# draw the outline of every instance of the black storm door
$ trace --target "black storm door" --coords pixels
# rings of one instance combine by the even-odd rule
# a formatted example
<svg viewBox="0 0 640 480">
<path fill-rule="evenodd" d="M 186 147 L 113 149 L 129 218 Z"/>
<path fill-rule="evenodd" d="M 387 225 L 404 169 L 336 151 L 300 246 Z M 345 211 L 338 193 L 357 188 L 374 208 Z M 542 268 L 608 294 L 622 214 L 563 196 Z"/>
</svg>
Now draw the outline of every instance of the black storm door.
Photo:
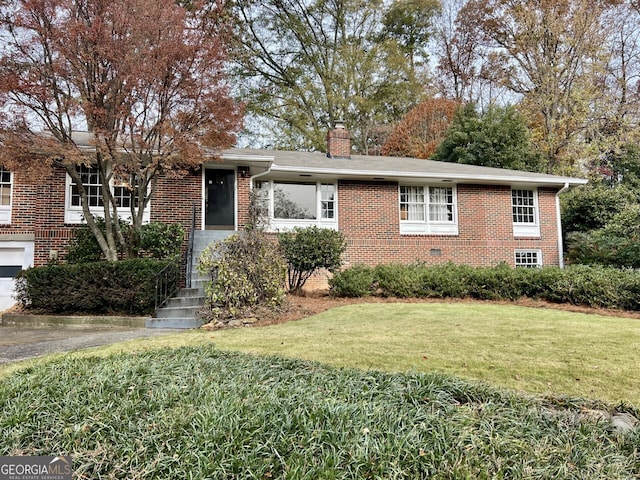
<svg viewBox="0 0 640 480">
<path fill-rule="evenodd" d="M 233 170 L 211 170 L 209 169 L 205 171 L 205 223 L 207 229 L 235 230 L 235 197 L 234 193 L 235 177 Z"/>
</svg>

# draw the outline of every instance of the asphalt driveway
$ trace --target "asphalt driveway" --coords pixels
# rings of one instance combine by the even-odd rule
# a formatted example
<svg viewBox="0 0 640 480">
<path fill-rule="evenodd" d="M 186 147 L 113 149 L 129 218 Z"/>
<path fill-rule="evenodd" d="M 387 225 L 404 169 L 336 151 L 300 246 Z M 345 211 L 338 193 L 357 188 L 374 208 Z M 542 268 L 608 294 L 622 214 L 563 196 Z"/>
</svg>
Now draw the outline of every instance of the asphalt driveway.
<svg viewBox="0 0 640 480">
<path fill-rule="evenodd" d="M 111 344 L 132 339 L 156 336 L 179 332 L 184 330 L 164 329 L 155 329 L 97 326 L 8 326 L 0 325 L 0 364 L 37 357 L 52 353 L 66 352 Z"/>
</svg>

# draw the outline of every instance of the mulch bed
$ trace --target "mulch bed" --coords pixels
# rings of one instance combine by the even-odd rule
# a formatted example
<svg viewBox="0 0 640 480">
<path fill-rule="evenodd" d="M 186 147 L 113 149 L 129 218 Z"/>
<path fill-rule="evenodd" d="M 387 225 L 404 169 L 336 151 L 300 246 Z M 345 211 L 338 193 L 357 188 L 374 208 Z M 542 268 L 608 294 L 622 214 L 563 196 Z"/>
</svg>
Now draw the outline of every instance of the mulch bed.
<svg viewBox="0 0 640 480">
<path fill-rule="evenodd" d="M 328 291 L 321 291 L 303 292 L 303 295 L 288 295 L 283 309 L 275 314 L 260 318 L 256 325 L 269 325 L 298 320 L 323 312 L 331 308 L 362 303 L 456 303 L 516 305 L 533 308 L 546 308 L 581 313 L 628 318 L 640 319 L 640 312 L 636 312 L 611 309 L 593 308 L 584 306 L 567 304 L 558 304 L 544 301 L 528 299 L 525 298 L 515 302 L 501 301 L 486 301 L 470 299 L 433 299 L 399 298 L 368 297 L 362 298 L 340 298 L 331 296 Z"/>
</svg>

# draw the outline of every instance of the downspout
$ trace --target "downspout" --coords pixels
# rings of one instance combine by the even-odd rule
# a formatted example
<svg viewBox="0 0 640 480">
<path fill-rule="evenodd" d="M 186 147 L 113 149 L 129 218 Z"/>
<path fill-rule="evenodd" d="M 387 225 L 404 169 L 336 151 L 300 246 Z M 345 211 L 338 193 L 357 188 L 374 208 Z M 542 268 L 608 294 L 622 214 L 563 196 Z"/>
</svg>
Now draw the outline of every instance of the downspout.
<svg viewBox="0 0 640 480">
<path fill-rule="evenodd" d="M 250 189 L 250 193 L 252 193 L 254 188 L 254 182 L 255 180 L 267 175 L 271 173 L 272 163 L 270 163 L 266 171 L 258 174 L 256 174 L 250 177 L 250 186 L 249 184 Z M 270 209 L 272 207 L 269 207 L 269 211 Z M 250 194 L 250 198 L 252 197 Z M 267 221 L 269 221 L 268 218 Z"/>
<path fill-rule="evenodd" d="M 557 226 L 558 242 L 559 264 L 559 268 L 564 268 L 563 245 L 563 240 L 561 218 L 560 195 L 568 190 L 571 187 L 567 181 L 562 188 L 556 193 L 556 204 Z"/>
<path fill-rule="evenodd" d="M 262 177 L 267 175 L 271 173 L 272 164 L 270 164 L 266 171 L 252 176 L 250 178 L 250 192 L 253 191 L 254 185 L 254 180 Z"/>
</svg>

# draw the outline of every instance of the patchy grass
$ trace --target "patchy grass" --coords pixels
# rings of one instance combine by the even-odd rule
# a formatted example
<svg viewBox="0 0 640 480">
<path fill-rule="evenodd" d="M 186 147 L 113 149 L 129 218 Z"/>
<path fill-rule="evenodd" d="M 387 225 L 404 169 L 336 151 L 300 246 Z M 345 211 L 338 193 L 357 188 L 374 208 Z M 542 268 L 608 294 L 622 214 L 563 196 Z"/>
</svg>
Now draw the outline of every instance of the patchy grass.
<svg viewBox="0 0 640 480">
<path fill-rule="evenodd" d="M 637 453 L 638 430 L 624 437 L 613 434 L 605 423 L 580 414 L 581 405 L 545 403 L 437 374 L 396 374 L 329 367 L 317 363 L 219 351 L 211 345 L 97 357 L 59 359 L 21 371 L 0 381 L 0 455 L 72 455 L 77 478 L 143 479 L 148 478 L 272 479 L 365 478 L 407 479 L 500 478 L 628 479 L 640 475 Z"/>
</svg>

